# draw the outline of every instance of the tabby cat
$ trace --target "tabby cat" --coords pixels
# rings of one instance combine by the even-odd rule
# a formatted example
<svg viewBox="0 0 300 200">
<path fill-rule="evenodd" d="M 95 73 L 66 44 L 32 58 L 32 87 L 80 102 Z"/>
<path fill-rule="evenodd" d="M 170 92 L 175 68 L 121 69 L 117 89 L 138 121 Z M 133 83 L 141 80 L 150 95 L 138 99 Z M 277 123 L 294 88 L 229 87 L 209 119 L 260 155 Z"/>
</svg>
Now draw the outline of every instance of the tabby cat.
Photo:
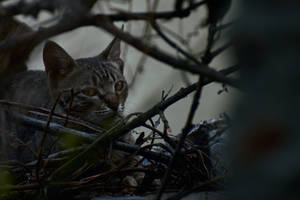
<svg viewBox="0 0 300 200">
<path fill-rule="evenodd" d="M 127 83 L 123 75 L 124 65 L 120 57 L 120 40 L 116 37 L 107 47 L 104 51 L 95 57 L 83 58 L 75 60 L 61 47 L 53 41 L 46 42 L 43 51 L 43 59 L 45 67 L 45 71 L 25 71 L 8 78 L 1 86 L 4 93 L 0 94 L 0 98 L 10 101 L 51 109 L 55 100 L 60 96 L 57 107 L 56 112 L 68 113 L 71 116 L 98 125 L 107 129 L 111 127 L 114 123 L 122 118 L 122 113 L 128 93 L 128 88 Z M 0 142 L 1 152 L 0 159 L 15 159 L 23 162 L 27 162 L 35 159 L 31 151 L 20 144 L 20 141 L 16 143 L 16 139 L 22 141 L 21 144 L 27 144 L 33 151 L 38 152 L 42 135 L 41 131 L 37 131 L 31 128 L 25 127 L 13 121 L 14 111 L 0 109 Z M 51 146 L 55 139 L 53 136 L 48 136 L 45 151 L 57 150 Z M 131 143 L 132 140 L 131 135 L 127 135 L 122 139 Z"/>
</svg>

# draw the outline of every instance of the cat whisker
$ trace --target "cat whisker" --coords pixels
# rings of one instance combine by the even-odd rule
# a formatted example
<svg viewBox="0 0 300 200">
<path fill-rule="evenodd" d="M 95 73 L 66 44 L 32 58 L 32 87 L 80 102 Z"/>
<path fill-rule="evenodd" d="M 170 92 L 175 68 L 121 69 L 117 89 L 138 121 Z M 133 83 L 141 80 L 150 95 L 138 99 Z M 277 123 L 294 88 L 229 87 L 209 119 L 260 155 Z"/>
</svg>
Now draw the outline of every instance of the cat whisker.
<svg viewBox="0 0 300 200">
<path fill-rule="evenodd" d="M 105 113 L 110 112 L 105 110 L 106 111 L 99 110 L 101 111 L 93 111 L 96 113 Z"/>
<path fill-rule="evenodd" d="M 111 112 L 112 110 L 110 108 L 106 107 L 105 108 L 101 108 L 98 110 L 94 110 L 94 112 L 99 113 Z"/>
</svg>

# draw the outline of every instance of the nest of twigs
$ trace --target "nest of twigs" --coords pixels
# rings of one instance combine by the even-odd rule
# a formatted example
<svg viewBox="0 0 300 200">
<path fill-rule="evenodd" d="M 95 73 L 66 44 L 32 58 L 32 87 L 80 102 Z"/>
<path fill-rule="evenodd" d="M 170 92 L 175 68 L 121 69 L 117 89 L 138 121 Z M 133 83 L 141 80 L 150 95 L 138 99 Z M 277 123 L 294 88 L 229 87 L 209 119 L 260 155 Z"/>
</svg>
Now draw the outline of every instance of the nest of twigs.
<svg viewBox="0 0 300 200">
<path fill-rule="evenodd" d="M 105 156 L 99 160 L 99 152 L 92 146 L 99 141 L 99 136 L 67 127 L 55 122 L 48 124 L 46 120 L 21 115 L 17 118 L 24 125 L 34 127 L 39 130 L 45 130 L 46 126 L 49 133 L 73 135 L 82 139 L 82 145 L 48 155 L 43 155 L 29 163 L 22 163 L 18 161 L 1 162 L 0 199 L 31 199 L 60 198 L 85 199 L 103 195 L 115 196 L 130 195 L 146 195 L 164 191 L 175 193 L 170 199 L 178 199 L 192 192 L 218 190 L 223 188 L 223 177 L 216 177 L 216 162 L 211 160 L 210 147 L 227 128 L 227 121 L 223 118 L 206 121 L 192 127 L 176 155 L 176 150 L 180 142 L 181 135 L 174 137 L 169 135 L 167 123 L 162 133 L 157 128 L 157 122 L 145 126 L 150 132 L 131 132 L 138 135 L 135 145 L 122 142 L 113 142 L 113 137 L 108 139 L 102 154 L 108 155 L 112 149 L 127 152 L 126 158 L 117 166 L 110 165 L 110 156 Z M 86 156 L 77 158 L 87 152 Z M 91 145 L 87 144 L 93 141 Z"/>
</svg>

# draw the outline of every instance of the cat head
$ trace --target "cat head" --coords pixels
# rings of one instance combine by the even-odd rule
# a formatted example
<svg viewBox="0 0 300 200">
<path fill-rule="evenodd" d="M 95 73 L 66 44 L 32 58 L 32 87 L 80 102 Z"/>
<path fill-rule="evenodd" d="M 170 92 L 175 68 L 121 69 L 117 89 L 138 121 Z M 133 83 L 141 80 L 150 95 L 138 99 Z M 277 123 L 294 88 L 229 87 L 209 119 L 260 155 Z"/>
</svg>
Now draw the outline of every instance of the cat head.
<svg viewBox="0 0 300 200">
<path fill-rule="evenodd" d="M 128 93 L 128 88 L 127 83 L 123 75 L 124 64 L 120 56 L 120 40 L 116 37 L 100 54 L 93 57 L 79 59 L 75 60 L 61 47 L 53 41 L 49 41 L 45 44 L 43 52 L 43 59 L 48 79 L 50 93 L 54 101 L 60 93 L 61 95 L 59 103 L 63 110 L 73 116 L 102 125 L 104 124 L 104 120 L 117 117 L 123 110 Z"/>
</svg>

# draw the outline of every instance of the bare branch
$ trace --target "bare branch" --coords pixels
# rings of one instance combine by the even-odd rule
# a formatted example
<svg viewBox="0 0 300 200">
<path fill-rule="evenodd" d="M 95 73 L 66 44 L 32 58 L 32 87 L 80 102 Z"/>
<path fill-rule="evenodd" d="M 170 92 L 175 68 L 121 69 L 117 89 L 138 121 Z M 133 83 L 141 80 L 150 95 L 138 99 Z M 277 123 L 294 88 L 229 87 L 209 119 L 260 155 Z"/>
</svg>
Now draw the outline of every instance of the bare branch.
<svg viewBox="0 0 300 200">
<path fill-rule="evenodd" d="M 0 100 L 0 107 L 5 107 L 9 108 L 13 107 L 25 110 L 30 114 L 35 115 L 33 116 L 45 117 L 49 115 L 50 111 L 47 109 L 24 104 L 15 102 L 11 102 L 4 100 Z M 99 127 L 95 127 L 86 122 L 80 121 L 78 119 L 68 118 L 68 123 L 77 126 L 88 129 L 89 130 L 95 132 L 102 133 L 103 131 L 104 130 Z M 63 114 L 55 113 L 53 113 L 53 118 L 54 116 L 56 120 L 65 122 L 66 118 L 67 120 L 67 115 Z"/>
<path fill-rule="evenodd" d="M 0 51 L 3 51 L 9 48 L 12 48 L 22 44 L 27 43 L 36 44 L 47 38 L 58 34 L 64 32 L 83 26 L 92 25 L 97 26 L 101 28 L 114 35 L 116 35 L 122 40 L 131 45 L 137 49 L 150 56 L 176 69 L 184 70 L 193 73 L 204 75 L 210 78 L 214 79 L 214 81 L 225 83 L 232 86 L 239 88 L 237 82 L 225 76 L 213 69 L 209 68 L 206 64 L 196 65 L 189 64 L 187 60 L 180 59 L 173 56 L 153 46 L 148 44 L 141 40 L 115 27 L 107 17 L 102 15 L 88 16 L 84 15 L 73 20 L 69 20 L 66 18 L 55 25 L 51 27 L 39 30 L 35 32 L 22 35 L 12 39 L 6 40 L 0 43 Z"/>
<path fill-rule="evenodd" d="M 156 22 L 153 22 L 151 23 L 153 27 L 160 36 L 172 47 L 189 59 L 191 60 L 200 66 L 204 64 L 200 63 L 196 58 L 185 51 L 173 41 L 169 38 L 162 32 L 160 28 Z"/>
<path fill-rule="evenodd" d="M 15 15 L 21 14 L 30 15 L 34 17 L 37 17 L 38 13 L 42 10 L 47 10 L 51 12 L 53 12 L 55 9 L 57 5 L 57 1 L 55 0 L 50 1 L 46 0 L 41 0 L 37 1 L 26 2 L 22 1 L 18 1 L 14 3 L 12 3 L 4 7 L 0 7 L 0 18 L 11 17 Z"/>
<path fill-rule="evenodd" d="M 94 141 L 98 136 L 97 134 L 87 133 L 77 130 L 69 128 L 67 128 L 59 124 L 51 122 L 48 126 L 48 130 L 51 134 L 59 136 L 64 136 L 62 135 L 77 137 L 81 139 L 82 143 L 90 143 Z M 117 141 L 113 143 L 113 147 L 114 149 L 124 151 L 130 153 L 138 152 L 138 155 L 141 155 L 146 157 L 163 163 L 167 163 L 170 159 L 169 156 L 159 153 L 153 152 L 146 150 L 141 151 L 139 146 L 137 145 L 131 145 L 123 142 L 119 142 Z M 38 130 L 44 130 L 47 126 L 47 122 L 37 119 L 30 117 L 19 115 L 14 117 L 20 122 L 26 126 L 30 126 L 35 128 Z M 48 158 L 53 158 L 54 155 L 49 155 Z M 60 155 L 60 153 L 55 153 L 55 155 Z M 85 149 L 81 149 L 79 150 L 83 150 Z"/>
</svg>

